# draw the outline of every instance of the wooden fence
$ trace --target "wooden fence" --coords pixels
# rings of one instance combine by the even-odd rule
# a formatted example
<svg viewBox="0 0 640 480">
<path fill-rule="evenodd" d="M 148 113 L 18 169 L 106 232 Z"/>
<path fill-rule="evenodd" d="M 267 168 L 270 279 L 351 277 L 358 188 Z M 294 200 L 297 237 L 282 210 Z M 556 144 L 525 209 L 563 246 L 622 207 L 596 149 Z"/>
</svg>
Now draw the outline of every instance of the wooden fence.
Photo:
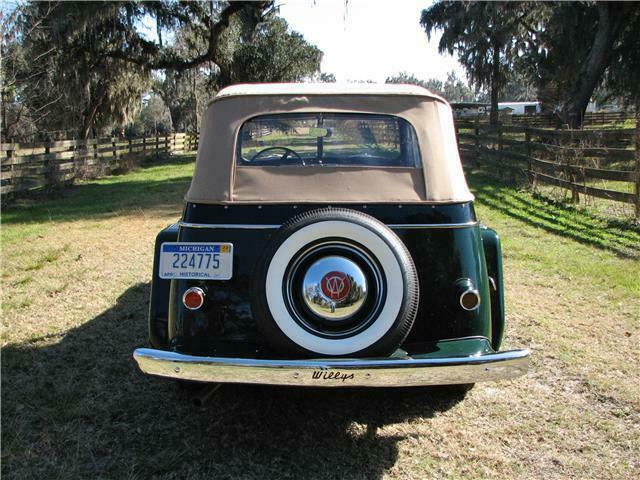
<svg viewBox="0 0 640 480">
<path fill-rule="evenodd" d="M 579 201 L 579 194 L 635 205 L 635 217 L 640 221 L 640 140 L 637 129 L 577 130 L 553 130 L 511 125 L 492 126 L 473 122 L 457 121 L 456 128 L 461 154 L 465 161 L 486 165 L 499 171 L 506 171 L 526 177 L 534 186 L 539 183 L 551 185 L 569 190 L 575 203 Z"/>
<path fill-rule="evenodd" d="M 2 155 L 0 176 L 1 180 L 0 190 L 3 202 L 9 200 L 22 193 L 35 190 L 51 188 L 71 183 L 77 178 L 92 178 L 112 173 L 150 155 L 176 151 L 187 151 L 197 148 L 197 136 L 184 133 L 175 133 L 170 135 L 149 136 L 129 139 L 107 138 L 83 140 L 69 140 L 33 143 L 5 143 L 0 146 L 0 151 Z"/>
<path fill-rule="evenodd" d="M 551 114 L 528 114 L 524 115 L 501 115 L 501 123 L 511 125 L 518 125 L 543 128 L 556 128 L 558 125 L 558 117 Z M 583 127 L 592 127 L 622 124 L 628 121 L 632 121 L 635 117 L 634 112 L 590 112 L 585 114 L 583 121 Z M 472 121 L 478 123 L 489 123 L 489 114 L 483 114 L 476 116 L 470 116 L 460 117 L 459 121 L 466 122 Z"/>
<path fill-rule="evenodd" d="M 580 194 L 635 205 L 635 217 L 640 220 L 640 140 L 637 129 L 579 130 L 553 130 L 514 125 L 493 126 L 459 119 L 456 123 L 459 145 L 464 160 L 482 164 L 523 176 L 533 183 L 549 184 L 569 190 L 577 202 Z M 40 189 L 45 189 L 72 183 L 74 179 L 95 177 L 109 174 L 149 155 L 175 151 L 189 151 L 197 149 L 198 135 L 175 133 L 169 135 L 122 139 L 115 138 L 82 140 L 70 140 L 36 143 L 6 143 L 1 146 L 1 192 L 3 202 L 25 192 Z"/>
</svg>

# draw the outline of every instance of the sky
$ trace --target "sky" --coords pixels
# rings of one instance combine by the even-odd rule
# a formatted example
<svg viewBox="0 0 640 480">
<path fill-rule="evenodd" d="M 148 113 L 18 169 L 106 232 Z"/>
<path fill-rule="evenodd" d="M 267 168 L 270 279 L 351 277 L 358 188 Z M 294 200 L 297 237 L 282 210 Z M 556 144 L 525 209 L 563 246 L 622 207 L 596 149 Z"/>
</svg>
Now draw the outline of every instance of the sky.
<svg viewBox="0 0 640 480">
<path fill-rule="evenodd" d="M 460 78 L 466 78 L 464 70 L 455 57 L 438 53 L 437 46 L 440 35 L 433 36 L 430 42 L 419 23 L 421 10 L 430 6 L 432 0 L 347 0 L 280 0 L 280 16 L 286 19 L 292 29 L 299 32 L 311 43 L 323 50 L 322 73 L 333 73 L 338 81 L 370 80 L 383 83 L 387 77 L 404 71 L 422 79 L 434 78 L 445 80 L 448 71 L 454 70 Z"/>
</svg>

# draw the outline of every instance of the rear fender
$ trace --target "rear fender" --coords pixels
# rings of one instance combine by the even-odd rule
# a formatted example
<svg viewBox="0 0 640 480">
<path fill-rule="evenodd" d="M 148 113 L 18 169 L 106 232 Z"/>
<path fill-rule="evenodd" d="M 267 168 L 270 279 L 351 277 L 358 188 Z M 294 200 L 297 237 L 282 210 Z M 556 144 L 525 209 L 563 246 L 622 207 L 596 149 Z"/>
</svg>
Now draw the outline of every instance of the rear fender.
<svg viewBox="0 0 640 480">
<path fill-rule="evenodd" d="M 481 233 L 487 268 L 487 272 L 490 279 L 490 287 L 491 309 L 492 333 L 491 343 L 494 350 L 498 351 L 501 344 L 504 332 L 505 314 L 502 257 L 501 242 L 497 232 L 492 229 L 482 226 Z"/>
<path fill-rule="evenodd" d="M 152 282 L 151 289 L 148 331 L 149 329 L 149 341 L 154 348 L 164 350 L 168 349 L 168 321 L 169 299 L 171 280 L 165 279 L 161 279 L 158 274 L 159 270 L 160 250 L 162 243 L 167 242 L 175 242 L 178 238 L 178 224 L 176 223 L 164 229 L 157 235 L 155 243 Z"/>
</svg>

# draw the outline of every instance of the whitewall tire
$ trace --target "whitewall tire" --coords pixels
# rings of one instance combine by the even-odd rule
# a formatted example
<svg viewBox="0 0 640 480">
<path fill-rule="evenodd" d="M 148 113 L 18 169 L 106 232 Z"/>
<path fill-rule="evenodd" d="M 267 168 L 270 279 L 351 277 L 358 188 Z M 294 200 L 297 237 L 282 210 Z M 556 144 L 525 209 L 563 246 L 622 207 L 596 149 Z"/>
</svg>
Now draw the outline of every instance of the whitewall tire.
<svg viewBox="0 0 640 480">
<path fill-rule="evenodd" d="M 407 335 L 415 319 L 418 302 L 418 281 L 415 266 L 402 241 L 386 226 L 374 218 L 357 211 L 345 209 L 322 209 L 305 213 L 287 222 L 273 238 L 255 274 L 252 310 L 259 329 L 268 343 L 277 348 L 284 348 L 288 351 L 314 356 L 335 357 L 387 355 L 395 351 Z M 335 327 L 322 319 L 314 319 L 315 315 L 296 304 L 297 291 L 302 289 L 301 285 L 291 279 L 291 267 L 302 258 L 320 257 L 329 251 L 337 255 L 351 256 L 354 262 L 359 263 L 376 285 L 372 294 L 376 296 L 350 324 Z"/>
</svg>

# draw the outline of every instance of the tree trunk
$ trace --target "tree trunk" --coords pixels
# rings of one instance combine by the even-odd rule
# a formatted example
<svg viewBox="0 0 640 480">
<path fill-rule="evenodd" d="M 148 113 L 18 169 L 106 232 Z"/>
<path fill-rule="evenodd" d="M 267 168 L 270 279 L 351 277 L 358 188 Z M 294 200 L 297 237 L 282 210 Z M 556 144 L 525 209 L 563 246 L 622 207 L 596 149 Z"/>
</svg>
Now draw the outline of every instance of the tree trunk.
<svg viewBox="0 0 640 480">
<path fill-rule="evenodd" d="M 195 72 L 194 71 L 193 80 L 193 88 L 194 110 L 194 124 L 193 129 L 194 133 L 198 131 L 198 103 L 197 84 Z"/>
<path fill-rule="evenodd" d="M 1 130 L 2 134 L 0 137 L 2 141 L 9 142 L 11 141 L 11 137 L 8 131 L 8 126 L 6 116 L 6 106 L 8 102 L 8 95 L 5 94 L 4 87 L 1 94 L 0 109 L 0 117 L 2 124 Z"/>
<path fill-rule="evenodd" d="M 498 100 L 500 81 L 500 60 L 499 56 L 500 52 L 499 44 L 495 43 L 493 44 L 491 74 L 491 97 L 490 122 L 491 125 L 496 125 L 499 123 Z"/>
<path fill-rule="evenodd" d="M 169 111 L 170 118 L 173 131 L 181 131 L 185 129 L 181 124 L 182 118 L 181 107 L 178 103 L 177 98 L 177 94 L 173 95 L 169 94 L 165 88 L 157 88 L 156 92 L 160 97 Z"/>
<path fill-rule="evenodd" d="M 181 131 L 182 129 L 180 123 L 180 119 L 181 115 L 179 109 L 179 107 L 165 102 L 165 104 L 169 111 L 169 117 L 170 115 L 172 129 L 175 131 Z"/>
<path fill-rule="evenodd" d="M 87 112 L 84 119 L 82 131 L 82 137 L 85 141 L 88 139 L 94 125 L 95 119 L 97 115 L 98 110 L 102 104 L 106 93 L 107 85 L 103 83 L 100 88 L 98 94 L 91 104 L 87 107 Z"/>
<path fill-rule="evenodd" d="M 580 128 L 591 97 L 602 77 L 611 60 L 611 51 L 620 31 L 624 18 L 624 6 L 617 2 L 598 2 L 597 5 L 599 18 L 596 32 L 593 43 L 586 60 L 583 64 L 573 84 L 567 100 L 561 113 L 562 120 L 572 128 Z"/>
<path fill-rule="evenodd" d="M 636 195 L 635 204 L 635 219 L 636 223 L 640 225 L 640 101 L 636 101 L 635 110 L 636 108 L 635 118 L 636 122 L 635 141 L 635 160 L 636 180 L 635 191 Z"/>
</svg>

